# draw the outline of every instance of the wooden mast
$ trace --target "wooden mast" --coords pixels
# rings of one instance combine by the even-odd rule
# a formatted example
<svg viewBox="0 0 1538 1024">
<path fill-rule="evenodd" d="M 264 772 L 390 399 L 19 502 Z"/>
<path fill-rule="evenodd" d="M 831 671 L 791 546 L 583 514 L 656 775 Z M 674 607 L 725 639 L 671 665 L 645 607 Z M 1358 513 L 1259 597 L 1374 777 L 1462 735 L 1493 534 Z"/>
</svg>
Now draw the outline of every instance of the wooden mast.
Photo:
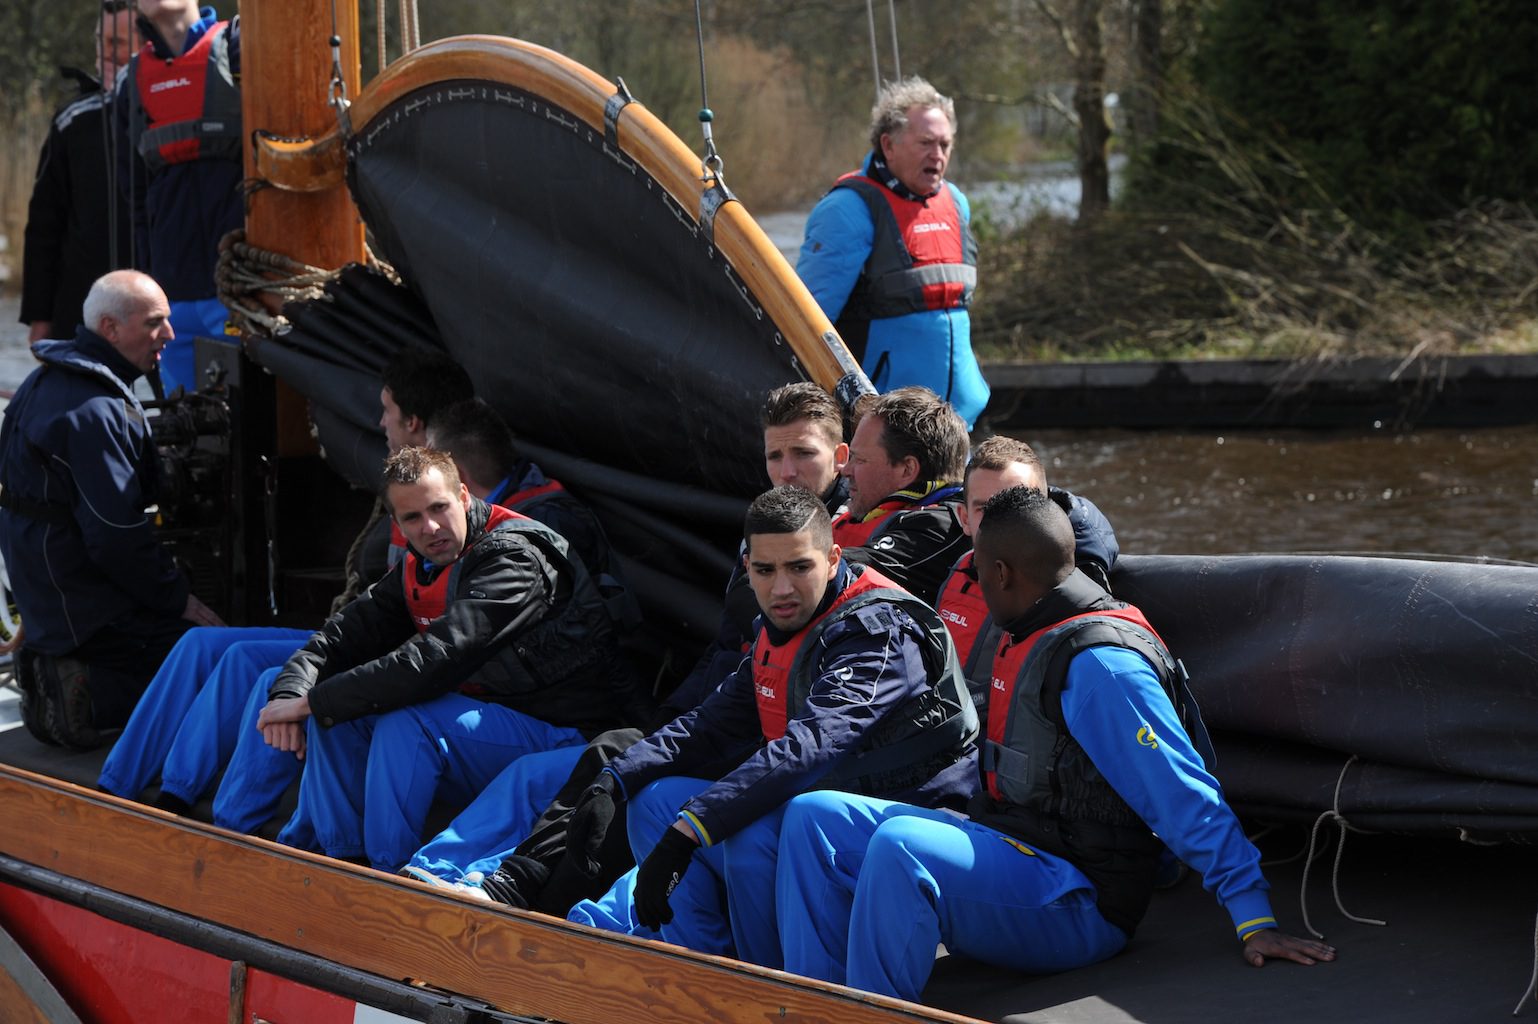
<svg viewBox="0 0 1538 1024">
<path fill-rule="evenodd" d="M 240 4 L 242 112 L 247 139 L 244 160 L 247 179 L 261 181 L 251 140 L 258 131 L 288 138 L 319 137 L 336 131 L 338 118 L 330 103 L 333 61 L 329 41 L 334 17 L 341 44 L 341 69 L 348 96 L 355 96 L 359 89 L 357 12 L 354 0 L 245 0 Z M 246 235 L 248 243 L 329 270 L 364 258 L 363 226 L 344 184 L 339 182 L 320 191 L 293 191 L 275 187 L 258 187 L 247 196 Z M 303 399 L 281 383 L 278 392 L 278 453 L 283 456 L 315 451 L 307 428 Z"/>
</svg>

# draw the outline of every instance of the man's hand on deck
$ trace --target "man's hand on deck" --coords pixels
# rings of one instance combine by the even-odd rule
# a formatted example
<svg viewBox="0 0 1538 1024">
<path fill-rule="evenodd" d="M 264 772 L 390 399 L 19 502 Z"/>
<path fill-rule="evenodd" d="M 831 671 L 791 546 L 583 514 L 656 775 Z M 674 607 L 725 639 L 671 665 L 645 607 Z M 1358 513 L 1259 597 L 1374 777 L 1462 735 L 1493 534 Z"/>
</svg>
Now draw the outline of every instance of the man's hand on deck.
<svg viewBox="0 0 1538 1024">
<path fill-rule="evenodd" d="M 1305 965 L 1333 961 L 1336 956 L 1335 948 L 1319 941 L 1291 936 L 1272 927 L 1253 933 L 1244 943 L 1243 955 L 1247 963 L 1255 967 L 1262 967 L 1267 959 L 1287 959 Z"/>
<path fill-rule="evenodd" d="M 305 753 L 305 732 L 304 719 L 311 715 L 306 695 L 301 697 L 277 698 L 269 701 L 259 714 L 257 726 L 267 744 L 279 750 L 293 753 L 302 761 Z"/>
</svg>

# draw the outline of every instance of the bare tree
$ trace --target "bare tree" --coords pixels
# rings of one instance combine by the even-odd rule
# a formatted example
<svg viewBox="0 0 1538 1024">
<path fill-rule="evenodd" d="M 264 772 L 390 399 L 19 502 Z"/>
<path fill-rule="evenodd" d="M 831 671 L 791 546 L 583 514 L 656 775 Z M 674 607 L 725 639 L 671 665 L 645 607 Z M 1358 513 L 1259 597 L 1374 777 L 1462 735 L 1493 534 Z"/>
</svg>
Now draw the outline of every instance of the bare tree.
<svg viewBox="0 0 1538 1024">
<path fill-rule="evenodd" d="M 1157 136 L 1163 83 L 1164 65 L 1162 46 L 1163 0 L 1130 0 L 1132 48 L 1132 79 L 1128 93 L 1128 113 L 1126 125 L 1130 145 L 1135 150 L 1148 144 Z"/>
<path fill-rule="evenodd" d="M 1109 208 L 1108 149 L 1111 129 L 1105 113 L 1104 94 L 1106 63 L 1102 33 L 1103 0 L 1070 0 L 1066 15 L 1049 0 L 1035 0 L 1036 6 L 1055 28 L 1072 62 L 1075 83 L 1071 117 L 1078 133 L 1077 162 L 1081 183 L 1080 222 L 1092 221 Z"/>
</svg>

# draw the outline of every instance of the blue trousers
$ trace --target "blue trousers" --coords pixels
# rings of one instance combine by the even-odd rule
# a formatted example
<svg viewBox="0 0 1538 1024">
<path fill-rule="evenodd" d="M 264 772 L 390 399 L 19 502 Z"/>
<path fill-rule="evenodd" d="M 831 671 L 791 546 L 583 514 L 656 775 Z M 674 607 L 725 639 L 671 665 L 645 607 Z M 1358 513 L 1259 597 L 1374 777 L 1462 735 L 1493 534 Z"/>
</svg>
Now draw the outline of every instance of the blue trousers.
<svg viewBox="0 0 1538 1024">
<path fill-rule="evenodd" d="M 238 716 L 252 681 L 261 669 L 281 663 L 310 637 L 309 632 L 277 628 L 196 627 L 187 631 L 167 655 L 103 765 L 98 784 L 104 791 L 134 799 L 158 777 L 164 777 L 163 789 L 190 803 L 197 801 L 233 749 Z"/>
<path fill-rule="evenodd" d="M 569 921 L 609 931 L 650 939 L 662 939 L 661 934 L 640 924 L 634 917 L 634 885 L 638 869 L 632 868 L 614 883 L 607 892 L 597 900 L 581 900 L 573 906 L 566 916 Z"/>
<path fill-rule="evenodd" d="M 407 864 L 455 883 L 474 871 L 488 876 L 515 850 L 570 776 L 585 748 L 581 744 L 527 754 L 514 761 L 441 832 L 413 854 Z"/>
<path fill-rule="evenodd" d="M 554 726 L 510 708 L 451 693 L 423 703 L 322 728 L 311 719 L 307 725 L 306 768 L 302 777 L 298 808 L 278 840 L 340 858 L 366 857 L 376 869 L 393 872 L 402 867 L 421 843 L 422 830 L 434 799 L 440 795 L 467 804 L 515 759 L 540 750 L 586 744 L 583 735 L 575 729 Z"/>
<path fill-rule="evenodd" d="M 254 832 L 273 817 L 289 787 L 300 774 L 304 763 L 292 753 L 280 751 L 266 744 L 256 724 L 259 713 L 267 703 L 269 691 L 282 665 L 278 665 L 263 671 L 250 687 L 238 724 L 234 749 L 213 801 L 213 820 L 216 825 L 240 832 Z"/>
<path fill-rule="evenodd" d="M 1123 948 L 1128 937 L 1099 914 L 1092 883 L 1068 861 L 1028 847 L 996 831 L 942 811 L 828 791 L 800 795 L 787 804 L 781 830 L 776 895 L 786 971 L 917 1002 L 931 973 L 938 946 L 983 962 L 1023 972 L 1055 972 L 1103 960 Z"/>
<path fill-rule="evenodd" d="M 696 850 L 691 865 L 668 900 L 675 917 L 660 930 L 664 940 L 702 952 L 730 956 L 770 966 L 779 966 L 778 933 L 775 926 L 773 893 L 768 881 L 774 877 L 781 809 L 777 809 L 722 842 Z M 679 808 L 712 783 L 687 777 L 670 777 L 652 783 L 630 801 L 627 810 L 630 842 L 637 864 L 641 863 L 677 818 Z M 733 877 L 743 879 L 742 884 L 728 885 Z"/>
</svg>

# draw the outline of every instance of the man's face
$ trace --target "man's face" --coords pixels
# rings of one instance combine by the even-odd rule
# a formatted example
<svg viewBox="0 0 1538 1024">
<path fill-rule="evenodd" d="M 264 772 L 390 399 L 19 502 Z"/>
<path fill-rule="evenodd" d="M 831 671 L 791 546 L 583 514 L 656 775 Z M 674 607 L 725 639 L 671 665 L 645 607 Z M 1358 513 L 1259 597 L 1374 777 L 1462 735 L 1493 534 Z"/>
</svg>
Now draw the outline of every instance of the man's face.
<svg viewBox="0 0 1538 1024">
<path fill-rule="evenodd" d="M 881 135 L 881 146 L 888 168 L 908 189 L 921 196 L 933 195 L 940 188 L 948 165 L 953 142 L 952 126 L 943 111 L 936 107 L 915 107 L 908 110 L 907 127 L 898 132 Z"/>
<path fill-rule="evenodd" d="M 100 23 L 100 34 L 96 40 L 96 44 L 103 88 L 110 91 L 119 68 L 128 62 L 133 53 L 133 12 L 127 9 L 115 12 L 103 12 Z"/>
<path fill-rule="evenodd" d="M 833 485 L 848 459 L 849 447 L 843 443 L 833 444 L 826 431 L 816 420 L 804 419 L 786 425 L 765 427 L 764 436 L 766 468 L 771 486 L 792 485 L 800 487 L 820 497 L 825 495 Z"/>
<path fill-rule="evenodd" d="M 415 416 L 404 416 L 395 401 L 389 387 L 383 387 L 380 394 L 382 414 L 378 424 L 385 433 L 389 453 L 394 453 L 407 446 L 423 446 L 426 442 L 426 432 L 419 418 Z"/>
<path fill-rule="evenodd" d="M 164 345 L 175 336 L 169 320 L 170 314 L 169 304 L 162 290 L 151 282 L 145 281 L 136 293 L 136 299 L 127 314 L 120 319 L 111 316 L 103 317 L 97 326 L 98 332 L 127 360 L 142 372 L 147 372 L 155 368 Z"/>
<path fill-rule="evenodd" d="M 983 515 L 982 508 L 988 500 L 1001 491 L 1012 487 L 1023 486 L 1039 490 L 1045 489 L 1041 471 L 1036 467 L 1012 461 L 1004 470 L 976 469 L 967 477 L 964 506 L 960 510 L 960 523 L 965 534 L 972 538 Z"/>
<path fill-rule="evenodd" d="M 468 492 L 462 483 L 457 489 L 451 487 L 437 468 L 430 468 L 413 484 L 390 484 L 387 495 L 395 520 L 409 543 L 420 555 L 437 565 L 445 565 L 456 561 L 462 554 L 468 530 L 467 512 L 470 500 Z"/>
<path fill-rule="evenodd" d="M 138 11 L 148 20 L 158 25 L 188 21 L 196 22 L 198 12 L 198 0 L 137 0 Z"/>
<path fill-rule="evenodd" d="M 810 621 L 837 569 L 841 550 L 836 544 L 824 549 L 814 541 L 811 528 L 789 534 L 756 534 L 751 537 L 745 558 L 749 580 L 760 608 L 767 620 L 778 629 L 788 632 L 798 631 Z"/>
<path fill-rule="evenodd" d="M 1009 624 L 1022 616 L 1046 593 L 1045 589 L 1033 584 L 1001 562 L 1001 553 L 997 545 L 990 542 L 990 535 L 985 533 L 975 537 L 974 562 L 979 587 L 990 614 L 996 622 Z"/>
<path fill-rule="evenodd" d="M 918 462 L 910 456 L 894 463 L 890 459 L 883 443 L 885 422 L 875 415 L 866 415 L 856 428 L 850 448 L 849 460 L 842 473 L 849 479 L 849 510 L 854 517 L 864 516 L 890 495 L 911 485 L 918 477 Z"/>
</svg>

